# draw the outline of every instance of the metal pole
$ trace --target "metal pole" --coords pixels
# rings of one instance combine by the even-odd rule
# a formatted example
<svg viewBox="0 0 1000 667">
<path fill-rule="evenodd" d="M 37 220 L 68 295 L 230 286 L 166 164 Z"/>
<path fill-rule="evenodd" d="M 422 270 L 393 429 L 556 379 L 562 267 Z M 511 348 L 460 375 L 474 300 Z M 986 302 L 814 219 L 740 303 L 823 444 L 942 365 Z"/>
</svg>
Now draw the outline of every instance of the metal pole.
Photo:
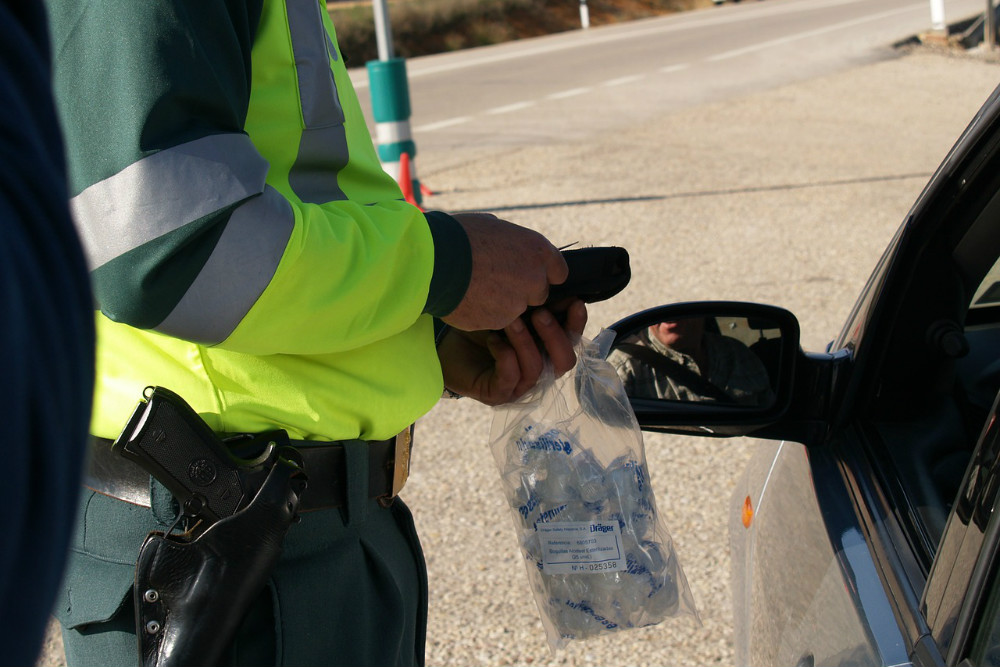
<svg viewBox="0 0 1000 667">
<path fill-rule="evenodd" d="M 987 0 L 987 7 L 984 19 L 984 41 L 986 48 L 991 50 L 996 48 L 997 44 L 996 17 L 993 5 L 993 0 Z"/>
<path fill-rule="evenodd" d="M 380 61 L 387 61 L 394 58 L 394 50 L 391 29 L 391 25 L 388 18 L 387 0 L 373 0 L 373 9 L 378 56 Z"/>
</svg>

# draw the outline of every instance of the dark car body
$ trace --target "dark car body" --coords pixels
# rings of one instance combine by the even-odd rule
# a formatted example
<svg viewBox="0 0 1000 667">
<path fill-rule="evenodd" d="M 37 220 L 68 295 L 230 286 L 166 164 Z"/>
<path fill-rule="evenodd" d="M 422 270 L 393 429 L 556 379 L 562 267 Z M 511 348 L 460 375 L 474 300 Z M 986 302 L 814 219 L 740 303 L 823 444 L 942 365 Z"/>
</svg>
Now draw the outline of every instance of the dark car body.
<svg viewBox="0 0 1000 667">
<path fill-rule="evenodd" d="M 748 407 L 634 397 L 633 405 L 643 429 L 709 435 L 749 434 L 761 440 L 733 496 L 730 529 L 737 658 L 740 665 L 919 665 L 1000 664 L 1000 519 L 1000 427 L 997 423 L 1000 358 L 1000 88 L 985 103 L 918 198 L 875 269 L 841 331 L 823 352 L 802 352 L 794 316 L 775 307 L 719 302 L 678 304 L 642 312 L 611 327 L 621 340 L 653 322 L 685 316 L 763 318 L 780 331 L 781 346 L 768 361 L 775 399 L 766 406 Z"/>
</svg>

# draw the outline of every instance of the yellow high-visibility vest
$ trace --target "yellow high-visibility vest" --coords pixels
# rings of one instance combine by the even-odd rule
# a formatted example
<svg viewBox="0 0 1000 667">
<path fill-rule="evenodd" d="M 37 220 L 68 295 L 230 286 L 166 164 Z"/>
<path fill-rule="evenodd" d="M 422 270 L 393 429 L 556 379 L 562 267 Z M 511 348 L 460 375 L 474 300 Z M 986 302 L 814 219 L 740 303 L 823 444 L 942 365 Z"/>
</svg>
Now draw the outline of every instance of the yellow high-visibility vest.
<svg viewBox="0 0 1000 667">
<path fill-rule="evenodd" d="M 169 2 L 107 2 L 74 16 L 73 0 L 52 0 L 64 5 L 52 20 L 57 92 L 66 133 L 72 178 L 71 204 L 88 256 L 101 311 L 97 315 L 97 376 L 92 432 L 99 437 L 116 438 L 146 386 L 159 384 L 179 394 L 219 432 L 252 432 L 284 427 L 296 439 L 389 438 L 427 412 L 442 394 L 442 378 L 433 338 L 428 292 L 445 260 L 435 264 L 435 243 L 458 225 L 446 215 L 435 228 L 432 216 L 404 202 L 396 182 L 382 170 L 324 6 L 315 0 L 270 0 L 237 12 L 229 2 L 190 16 Z M 107 36 L 108 45 L 94 44 L 95 33 Z M 88 21 L 112 23 L 87 31 Z"/>
</svg>

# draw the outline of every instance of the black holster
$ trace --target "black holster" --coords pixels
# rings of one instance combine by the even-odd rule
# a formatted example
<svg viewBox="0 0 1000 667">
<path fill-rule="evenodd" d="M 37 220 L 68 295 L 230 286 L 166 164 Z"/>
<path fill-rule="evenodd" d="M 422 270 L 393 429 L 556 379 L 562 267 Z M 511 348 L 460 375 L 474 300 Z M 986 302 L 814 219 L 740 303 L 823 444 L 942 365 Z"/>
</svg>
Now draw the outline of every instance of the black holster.
<svg viewBox="0 0 1000 667">
<path fill-rule="evenodd" d="M 137 563 L 134 590 L 136 626 L 142 667 L 206 667 L 217 665 L 232 642 L 249 606 L 262 591 L 281 553 L 283 538 L 294 521 L 301 494 L 305 487 L 305 476 L 300 467 L 280 456 L 256 495 L 247 507 L 214 523 L 193 539 L 161 532 L 152 532 L 143 543 Z"/>
</svg>

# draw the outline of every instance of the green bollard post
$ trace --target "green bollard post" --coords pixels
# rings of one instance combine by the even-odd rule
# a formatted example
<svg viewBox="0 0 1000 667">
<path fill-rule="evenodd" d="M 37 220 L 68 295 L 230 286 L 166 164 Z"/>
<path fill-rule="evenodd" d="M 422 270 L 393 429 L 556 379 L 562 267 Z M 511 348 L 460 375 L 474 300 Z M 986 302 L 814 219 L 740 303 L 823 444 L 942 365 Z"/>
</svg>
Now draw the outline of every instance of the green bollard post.
<svg viewBox="0 0 1000 667">
<path fill-rule="evenodd" d="M 373 115 L 376 125 L 376 141 L 379 158 L 386 172 L 399 182 L 405 195 L 411 194 L 418 207 L 422 202 L 421 189 L 415 166 L 416 146 L 413 140 L 409 120 L 411 111 L 405 62 L 403 58 L 392 58 L 385 60 L 370 61 L 366 64 L 369 77 Z M 401 157 L 405 152 L 409 157 L 409 183 L 401 183 Z"/>
</svg>

